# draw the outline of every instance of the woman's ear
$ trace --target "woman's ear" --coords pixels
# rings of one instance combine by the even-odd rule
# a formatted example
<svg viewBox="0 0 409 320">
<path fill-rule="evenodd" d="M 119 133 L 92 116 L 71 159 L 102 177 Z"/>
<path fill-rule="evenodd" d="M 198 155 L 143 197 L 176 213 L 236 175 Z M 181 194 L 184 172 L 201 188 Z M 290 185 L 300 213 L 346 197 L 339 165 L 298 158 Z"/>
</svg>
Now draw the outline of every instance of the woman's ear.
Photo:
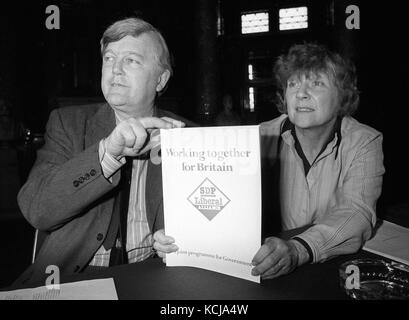
<svg viewBox="0 0 409 320">
<path fill-rule="evenodd" d="M 170 71 L 166 69 L 163 71 L 162 71 L 158 78 L 158 80 L 156 90 L 157 92 L 161 92 L 165 87 L 170 77 Z"/>
</svg>

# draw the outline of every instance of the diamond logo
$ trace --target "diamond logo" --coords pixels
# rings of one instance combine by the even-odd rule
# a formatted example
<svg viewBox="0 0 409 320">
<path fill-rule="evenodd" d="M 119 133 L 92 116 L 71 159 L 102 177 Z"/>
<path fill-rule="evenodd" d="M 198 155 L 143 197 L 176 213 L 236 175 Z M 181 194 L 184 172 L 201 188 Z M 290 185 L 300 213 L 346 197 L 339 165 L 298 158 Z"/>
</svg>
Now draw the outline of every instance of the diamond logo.
<svg viewBox="0 0 409 320">
<path fill-rule="evenodd" d="M 193 191 L 193 193 L 187 198 L 190 203 L 210 221 L 230 202 L 230 199 L 213 183 L 207 178 Z"/>
</svg>

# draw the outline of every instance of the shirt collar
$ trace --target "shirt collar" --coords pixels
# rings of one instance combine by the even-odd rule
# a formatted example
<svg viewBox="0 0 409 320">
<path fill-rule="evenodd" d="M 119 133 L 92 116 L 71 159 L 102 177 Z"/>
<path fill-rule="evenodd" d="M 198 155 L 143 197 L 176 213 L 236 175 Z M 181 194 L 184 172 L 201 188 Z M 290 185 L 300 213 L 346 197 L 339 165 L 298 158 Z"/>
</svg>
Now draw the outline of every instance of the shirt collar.
<svg viewBox="0 0 409 320">
<path fill-rule="evenodd" d="M 115 118 L 116 124 L 117 125 L 121 122 L 125 120 L 125 118 L 120 116 L 120 114 L 114 109 Z M 156 117 L 158 112 L 156 107 L 154 105 L 153 109 L 152 114 L 151 116 Z"/>
<path fill-rule="evenodd" d="M 341 141 L 342 136 L 341 135 L 341 131 L 342 117 L 337 117 L 333 130 L 330 135 L 328 139 L 324 145 L 323 149 L 325 149 L 330 142 L 334 140 L 335 137 L 337 137 L 337 144 L 336 146 L 338 147 Z M 295 125 L 289 120 L 288 116 L 284 121 L 284 122 L 281 129 L 280 135 L 281 135 L 285 132 L 290 130 L 291 133 L 295 141 L 298 141 L 295 131 Z"/>
<path fill-rule="evenodd" d="M 288 117 L 284 120 L 281 130 L 280 139 L 283 134 L 289 131 L 294 141 L 294 146 L 296 150 L 300 157 L 303 161 L 305 172 L 307 174 L 311 165 L 308 162 L 304 154 L 298 139 L 296 135 L 295 129 L 295 125 L 290 121 Z M 339 146 L 341 142 L 341 131 L 342 117 L 337 117 L 334 127 L 328 139 L 319 153 L 316 158 L 317 160 L 320 155 L 324 152 L 330 143 L 336 138 L 336 143 L 334 147 L 336 148 L 335 158 L 337 159 Z"/>
</svg>

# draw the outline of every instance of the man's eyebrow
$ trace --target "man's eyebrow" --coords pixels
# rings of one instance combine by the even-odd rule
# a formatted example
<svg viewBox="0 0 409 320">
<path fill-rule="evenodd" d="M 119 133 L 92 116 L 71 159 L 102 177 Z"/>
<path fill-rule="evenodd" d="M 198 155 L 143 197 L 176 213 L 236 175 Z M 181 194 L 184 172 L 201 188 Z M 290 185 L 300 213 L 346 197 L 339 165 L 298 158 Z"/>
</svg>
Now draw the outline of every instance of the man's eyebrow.
<svg viewBox="0 0 409 320">
<path fill-rule="evenodd" d="M 128 51 L 124 51 L 123 54 L 128 54 L 128 55 L 130 54 L 135 55 L 142 59 L 144 59 L 144 56 L 142 54 L 135 51 L 130 50 Z"/>
<path fill-rule="evenodd" d="M 142 59 L 144 59 L 144 56 L 141 54 L 135 51 L 129 50 L 127 51 L 122 52 L 122 54 L 127 54 L 125 55 L 131 54 L 135 55 L 141 58 Z M 112 49 L 108 49 L 104 51 L 104 54 L 109 53 L 111 53 L 117 55 L 117 53 L 115 53 Z"/>
</svg>

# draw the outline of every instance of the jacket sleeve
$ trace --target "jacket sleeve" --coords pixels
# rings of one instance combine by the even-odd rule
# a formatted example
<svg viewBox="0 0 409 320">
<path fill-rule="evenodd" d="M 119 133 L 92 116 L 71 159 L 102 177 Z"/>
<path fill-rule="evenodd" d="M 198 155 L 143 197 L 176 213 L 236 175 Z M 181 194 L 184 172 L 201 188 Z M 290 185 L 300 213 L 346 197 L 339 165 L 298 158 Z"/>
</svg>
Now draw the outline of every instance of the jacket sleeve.
<svg viewBox="0 0 409 320">
<path fill-rule="evenodd" d="M 85 209 L 92 205 L 100 198 L 115 187 L 119 181 L 119 172 L 112 176 L 112 183 L 103 176 L 98 153 L 99 141 L 87 149 L 81 150 L 76 146 L 75 139 L 83 141 L 84 137 L 79 137 L 77 133 L 72 132 L 64 127 L 61 114 L 57 108 L 50 115 L 45 134 L 45 145 L 37 153 L 37 159 L 31 171 L 27 181 L 18 194 L 18 202 L 23 215 L 35 228 L 46 231 L 50 231 L 59 227 L 85 211 Z"/>
<path fill-rule="evenodd" d="M 328 213 L 317 221 L 314 221 L 315 225 L 310 228 L 298 236 L 304 240 L 311 247 L 313 255 L 313 262 L 320 262 L 337 255 L 354 253 L 360 249 L 365 242 L 371 235 L 372 229 L 376 222 L 376 203 L 381 193 L 382 185 L 382 177 L 384 173 L 382 145 L 382 135 L 379 135 L 362 144 L 356 153 L 339 188 L 330 202 L 328 209 Z"/>
</svg>

